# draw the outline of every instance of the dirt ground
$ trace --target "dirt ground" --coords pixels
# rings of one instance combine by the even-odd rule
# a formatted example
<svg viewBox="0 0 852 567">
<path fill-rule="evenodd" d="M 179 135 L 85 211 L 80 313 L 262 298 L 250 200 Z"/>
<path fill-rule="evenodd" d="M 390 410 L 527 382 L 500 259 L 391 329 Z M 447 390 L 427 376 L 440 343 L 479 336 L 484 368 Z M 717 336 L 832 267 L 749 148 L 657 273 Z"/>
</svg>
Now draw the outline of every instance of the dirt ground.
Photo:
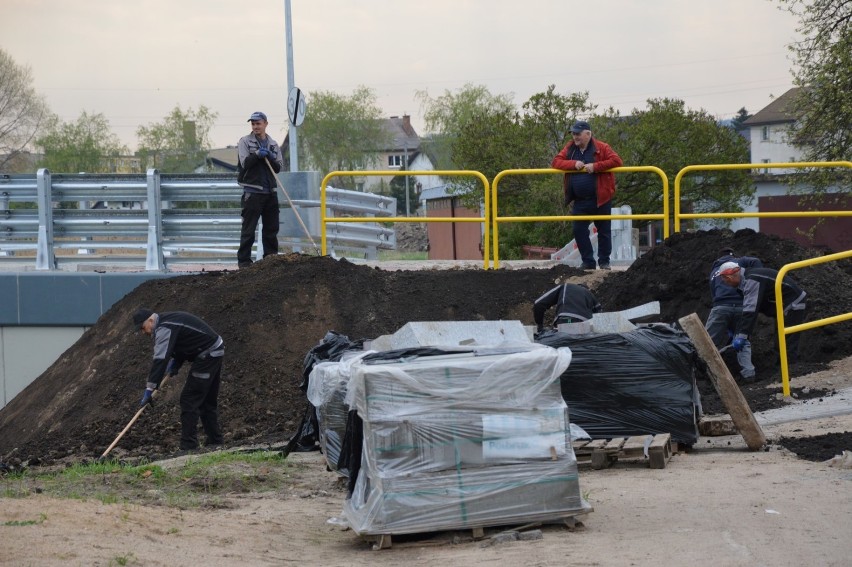
<svg viewBox="0 0 852 567">
<path fill-rule="evenodd" d="M 246 564 L 265 565 L 298 562 L 330 565 L 524 562 L 528 564 L 657 565 L 661 562 L 730 565 L 848 565 L 852 547 L 848 531 L 852 513 L 851 470 L 828 466 L 820 461 L 852 447 L 852 419 L 848 415 L 773 425 L 764 429 L 773 444 L 766 451 L 748 452 L 739 437 L 701 438 L 691 451 L 677 454 L 663 471 L 625 462 L 605 471 L 581 470 L 581 489 L 595 508 L 578 531 L 545 526 L 542 540 L 492 544 L 470 541 L 469 534 L 439 534 L 376 552 L 353 534 L 325 522 L 342 510 L 343 486 L 325 469 L 318 453 L 295 453 L 289 457 L 309 464 L 292 489 L 274 498 L 235 494 L 226 509 L 198 511 L 53 500 L 38 496 L 22 499 L 0 499 L 0 564 L 119 564 L 123 556 L 144 565 Z M 713 231 L 676 234 L 623 271 L 587 273 L 563 266 L 512 269 L 388 270 L 327 258 L 293 255 L 269 258 L 246 270 L 205 273 L 147 282 L 118 302 L 38 379 L 0 411 L 0 460 L 12 468 L 84 461 L 99 456 L 136 411 L 150 361 L 151 340 L 130 328 L 130 314 L 141 305 L 160 311 L 178 309 L 200 314 L 225 338 L 226 358 L 220 405 L 227 448 L 249 444 L 282 443 L 294 435 L 306 405 L 300 386 L 305 355 L 331 329 L 357 340 L 392 333 L 408 321 L 512 319 L 532 324 L 532 302 L 562 274 L 590 284 L 608 312 L 660 300 L 660 322 L 671 323 L 695 311 L 704 321 L 710 308 L 707 275 L 722 246 L 761 258 L 769 268 L 820 254 L 793 243 L 749 231 Z M 800 362 L 792 366 L 794 404 L 830 398 L 852 386 L 852 321 L 803 332 Z M 163 459 L 178 450 L 180 377 L 154 407 L 145 412 L 112 453 L 119 458 Z M 794 277 L 809 294 L 809 320 L 852 312 L 852 261 L 798 270 Z M 754 412 L 790 406 L 781 396 L 773 321 L 762 317 L 752 338 L 759 381 L 741 388 Z M 725 411 L 710 384 L 696 369 L 705 414 Z M 41 513 L 47 519 L 33 526 L 3 525 L 8 522 L 37 519 Z M 726 355 L 725 361 L 736 371 L 735 359 Z"/>
<path fill-rule="evenodd" d="M 560 526 L 534 526 L 521 530 L 530 534 L 540 529 L 542 539 L 500 542 L 493 538 L 501 530 L 488 528 L 485 540 L 472 540 L 470 531 L 446 532 L 395 539 L 392 548 L 374 552 L 368 542 L 328 521 L 341 513 L 345 491 L 336 474 L 327 472 L 320 453 L 293 453 L 288 458 L 301 465 L 288 488 L 275 494 L 240 494 L 227 497 L 224 504 L 213 510 L 182 510 L 173 508 L 54 499 L 38 496 L 21 499 L 0 498 L 0 565 L 142 565 L 151 566 L 242 565 L 247 567 L 292 564 L 340 566 L 525 565 L 529 567 L 559 565 L 609 566 L 710 565 L 716 567 L 766 565 L 783 566 L 847 566 L 852 549 L 848 528 L 852 523 L 852 470 L 804 460 L 773 444 L 764 451 L 748 452 L 739 436 L 702 439 L 689 453 L 675 453 L 665 469 L 650 469 L 643 463 L 620 462 L 605 471 L 580 467 L 580 489 L 595 510 L 581 518 L 583 525 L 572 531 Z M 833 431 L 852 431 L 852 415 L 763 428 L 769 439 L 787 435 L 810 435 Z M 41 524 L 14 526 L 8 524 L 41 519 Z"/>
</svg>

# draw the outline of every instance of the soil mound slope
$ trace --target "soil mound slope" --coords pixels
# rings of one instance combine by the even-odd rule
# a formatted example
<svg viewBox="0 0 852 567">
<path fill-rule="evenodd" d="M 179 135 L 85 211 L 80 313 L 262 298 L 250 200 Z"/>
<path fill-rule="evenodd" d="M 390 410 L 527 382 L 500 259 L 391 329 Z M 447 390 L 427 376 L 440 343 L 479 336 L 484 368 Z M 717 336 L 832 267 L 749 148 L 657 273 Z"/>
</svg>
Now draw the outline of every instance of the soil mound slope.
<svg viewBox="0 0 852 567">
<path fill-rule="evenodd" d="M 465 320 L 519 320 L 532 325 L 532 302 L 562 275 L 583 276 L 583 271 L 563 266 L 540 269 L 387 271 L 328 258 L 296 255 L 269 257 L 248 269 L 235 272 L 215 272 L 150 281 L 138 287 L 112 308 L 39 378 L 0 411 L 0 459 L 16 448 L 15 457 L 38 465 L 66 457 L 87 458 L 99 457 L 137 410 L 150 363 L 151 339 L 131 328 L 130 315 L 141 305 L 158 311 L 183 310 L 201 315 L 224 337 L 226 352 L 220 406 L 226 444 L 282 443 L 294 435 L 307 403 L 299 387 L 305 354 L 331 329 L 357 340 L 394 332 L 408 321 Z M 768 267 L 780 268 L 785 263 L 820 255 L 790 242 L 747 231 L 715 231 L 675 235 L 643 257 L 624 273 L 613 272 L 595 289 L 606 311 L 618 310 L 659 299 L 663 321 L 670 322 L 695 311 L 705 320 L 710 307 L 706 275 L 723 245 L 762 259 Z M 156 406 L 147 409 L 114 450 L 114 455 L 145 455 L 151 458 L 177 450 L 179 433 L 178 397 L 186 369 L 175 382 L 165 388 Z M 852 286 L 847 285 L 852 268 L 825 264 L 794 274 L 809 295 L 810 319 L 852 311 Z M 805 332 L 802 339 L 803 362 L 793 368 L 794 376 L 831 360 L 852 355 L 852 324 L 848 322 Z M 760 321 L 755 338 L 755 361 L 762 380 L 777 379 L 778 370 L 774 359 L 774 328 L 769 320 Z"/>
</svg>

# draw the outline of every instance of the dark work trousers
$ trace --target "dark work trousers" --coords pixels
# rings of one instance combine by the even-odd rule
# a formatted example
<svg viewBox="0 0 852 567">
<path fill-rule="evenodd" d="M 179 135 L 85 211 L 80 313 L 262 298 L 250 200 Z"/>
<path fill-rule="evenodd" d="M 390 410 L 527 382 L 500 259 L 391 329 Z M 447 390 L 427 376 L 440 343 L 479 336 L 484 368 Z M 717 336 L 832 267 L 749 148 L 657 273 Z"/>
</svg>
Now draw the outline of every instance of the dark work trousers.
<svg viewBox="0 0 852 567">
<path fill-rule="evenodd" d="M 592 221 L 584 220 L 573 221 L 574 238 L 582 259 L 583 268 L 594 269 L 596 265 L 589 233 L 589 226 Z M 612 248 L 611 231 L 611 220 L 594 220 L 597 229 L 598 247 L 598 266 L 609 266 Z M 610 215 L 612 208 L 611 200 L 599 207 L 594 199 L 574 201 L 572 215 Z"/>
<path fill-rule="evenodd" d="M 242 221 L 240 244 L 237 255 L 238 264 L 242 265 L 252 263 L 251 250 L 254 243 L 258 220 L 262 218 L 262 228 L 261 235 L 262 239 L 263 257 L 278 253 L 279 205 L 277 193 L 274 189 L 271 193 L 254 193 L 244 192 L 242 198 L 242 209 L 241 213 Z"/>
<path fill-rule="evenodd" d="M 180 396 L 181 418 L 181 429 L 180 450 L 189 450 L 198 448 L 197 429 L 199 417 L 206 436 L 206 445 L 218 445 L 223 443 L 223 436 L 218 420 L 218 413 L 217 400 L 219 391 L 223 357 L 210 357 L 202 359 L 197 359 L 193 362 L 184 387 Z"/>
</svg>

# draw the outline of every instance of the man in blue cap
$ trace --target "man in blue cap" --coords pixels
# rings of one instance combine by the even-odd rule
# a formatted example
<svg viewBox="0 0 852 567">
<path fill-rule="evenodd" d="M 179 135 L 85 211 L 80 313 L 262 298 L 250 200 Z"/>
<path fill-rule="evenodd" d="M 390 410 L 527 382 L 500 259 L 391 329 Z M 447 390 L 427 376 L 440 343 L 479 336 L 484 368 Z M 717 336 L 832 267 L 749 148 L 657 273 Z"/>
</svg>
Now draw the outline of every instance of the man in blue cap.
<svg viewBox="0 0 852 567">
<path fill-rule="evenodd" d="M 262 112 L 254 112 L 247 121 L 251 123 L 252 133 L 241 138 L 238 143 L 238 182 L 243 187 L 242 206 L 242 223 L 240 241 L 237 257 L 239 269 L 252 265 L 251 250 L 254 243 L 258 220 L 262 219 L 261 237 L 264 257 L 278 253 L 279 209 L 276 175 L 283 167 L 282 153 L 279 144 L 265 133 L 268 123 L 267 116 Z"/>
<path fill-rule="evenodd" d="M 612 199 L 615 193 L 615 175 L 607 171 L 623 164 L 622 160 L 608 144 L 592 137 L 590 123 L 581 120 L 574 123 L 571 129 L 572 139 L 552 161 L 551 167 L 569 172 L 564 175 L 563 186 L 566 205 L 572 215 L 604 216 L 612 214 Z M 589 234 L 589 220 L 578 220 L 573 222 L 574 237 L 582 259 L 582 268 L 587 269 L 596 269 L 596 264 Z M 609 270 L 612 245 L 610 220 L 595 220 L 598 242 L 598 254 L 597 267 L 603 270 Z"/>
</svg>

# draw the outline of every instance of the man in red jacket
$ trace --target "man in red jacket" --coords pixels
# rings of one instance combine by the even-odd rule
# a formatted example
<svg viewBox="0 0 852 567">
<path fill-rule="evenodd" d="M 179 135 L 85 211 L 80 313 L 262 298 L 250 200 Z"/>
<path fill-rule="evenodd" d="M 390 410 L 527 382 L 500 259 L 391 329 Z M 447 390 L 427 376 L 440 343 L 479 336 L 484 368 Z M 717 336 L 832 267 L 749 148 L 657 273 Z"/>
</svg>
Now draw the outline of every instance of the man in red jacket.
<svg viewBox="0 0 852 567">
<path fill-rule="evenodd" d="M 603 216 L 612 214 L 612 201 L 615 191 L 615 176 L 607 170 L 623 165 L 622 160 L 608 144 L 592 137 L 590 125 L 587 121 L 578 121 L 571 127 L 572 139 L 551 162 L 551 167 L 569 172 L 565 174 L 563 184 L 566 205 L 569 209 L 569 213 L 574 215 Z M 573 222 L 574 237 L 582 259 L 582 268 L 587 269 L 595 269 L 596 265 L 589 234 L 589 220 L 578 220 Z M 597 265 L 600 269 L 609 270 L 612 245 L 610 220 L 594 220 L 598 235 L 598 258 Z"/>
</svg>

